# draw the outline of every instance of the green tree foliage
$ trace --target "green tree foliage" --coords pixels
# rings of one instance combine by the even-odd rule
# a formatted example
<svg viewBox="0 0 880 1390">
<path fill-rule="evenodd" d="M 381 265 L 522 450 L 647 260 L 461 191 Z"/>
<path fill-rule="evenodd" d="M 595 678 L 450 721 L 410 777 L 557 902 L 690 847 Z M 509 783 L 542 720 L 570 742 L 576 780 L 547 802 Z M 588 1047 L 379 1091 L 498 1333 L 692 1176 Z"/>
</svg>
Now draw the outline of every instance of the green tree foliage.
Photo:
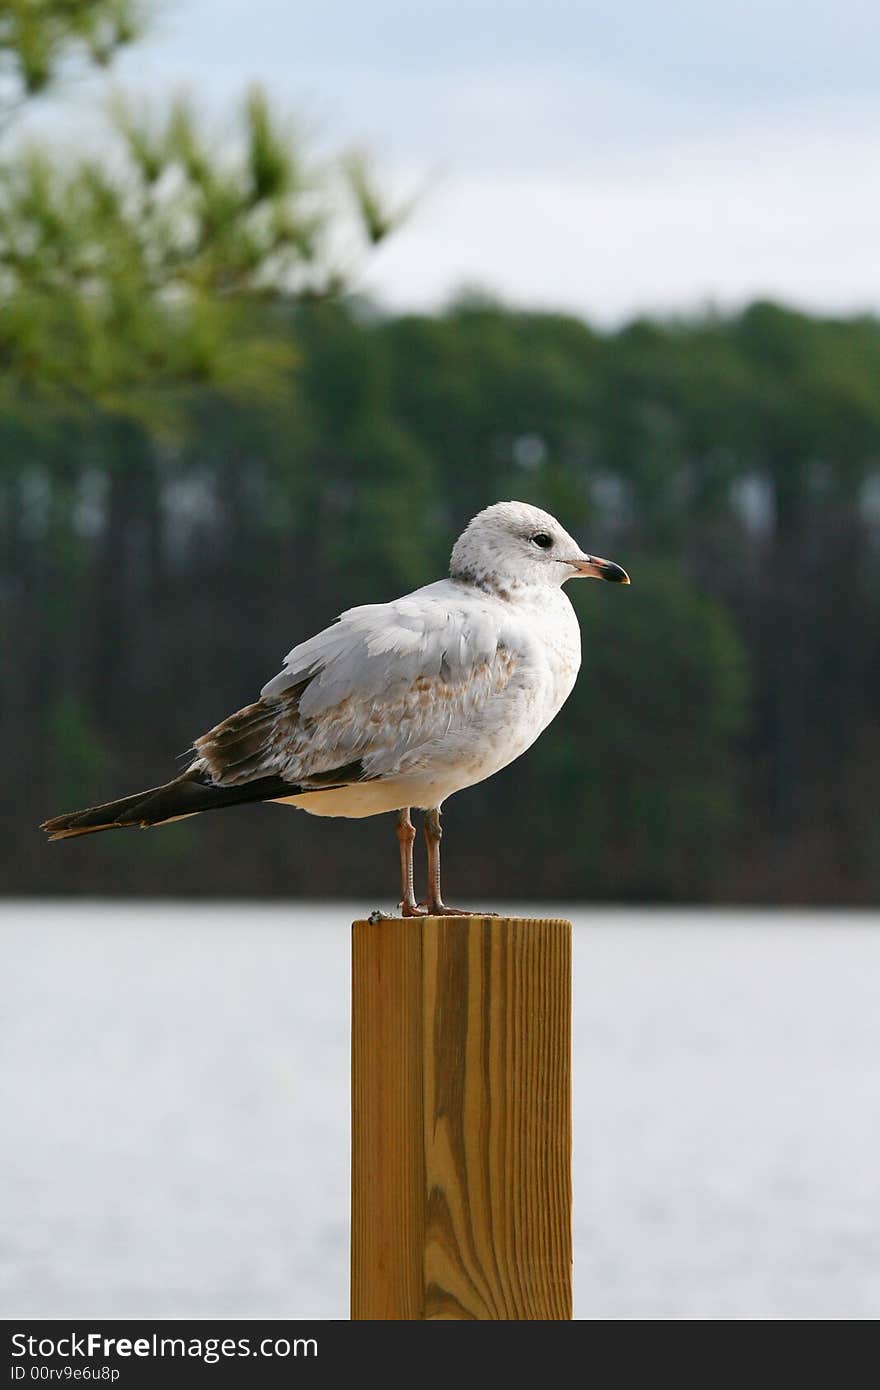
<svg viewBox="0 0 880 1390">
<path fill-rule="evenodd" d="M 168 111 L 135 110 L 121 96 L 114 99 L 111 131 L 94 156 L 8 141 L 0 157 L 0 368 L 7 390 L 64 394 L 70 402 L 141 415 L 156 425 L 175 395 L 208 380 L 247 394 L 276 388 L 294 357 L 288 340 L 266 331 L 267 319 L 255 309 L 266 300 L 331 295 L 340 289 L 351 266 L 340 261 L 339 245 L 347 244 L 349 258 L 377 245 L 394 228 L 400 214 L 382 195 L 365 155 L 347 155 L 319 173 L 258 88 L 252 89 L 228 126 L 213 132 L 184 99 L 176 100 Z M 144 12 L 128 0 L 12 0 L 0 13 L 0 93 L 11 92 L 9 108 L 42 92 L 79 55 L 103 66 L 137 35 Z"/>
<path fill-rule="evenodd" d="M 732 754 L 746 714 L 746 654 L 733 626 L 717 602 L 688 582 L 673 566 L 646 559 L 638 565 L 639 599 L 634 603 L 607 602 L 604 595 L 590 592 L 577 599 L 584 635 L 585 667 L 565 715 L 562 736 L 535 749 L 535 821 L 544 855 L 554 858 L 560 851 L 560 806 L 564 806 L 566 852 L 576 843 L 582 872 L 596 897 L 615 899 L 625 883 L 625 896 L 654 901 L 681 896 L 685 884 L 696 899 L 711 892 L 723 867 L 723 847 L 736 819 L 736 791 Z M 540 796 L 541 784 L 552 789 L 552 797 Z"/>
<path fill-rule="evenodd" d="M 245 100 L 236 126 L 222 144 L 206 137 L 193 111 L 181 100 L 159 120 L 137 116 L 117 102 L 114 152 L 72 161 L 36 148 L 19 154 L 0 169 L 0 277 L 7 305 L 0 333 L 0 360 L 7 378 L 34 392 L 52 389 L 113 411 L 141 409 L 157 408 L 155 390 L 177 391 L 208 380 L 243 393 L 271 389 L 293 357 L 289 341 L 266 331 L 266 316 L 255 311 L 263 300 L 332 294 L 343 281 L 332 245 L 345 224 L 368 245 L 380 235 L 373 222 L 380 199 L 360 164 L 354 188 L 344 170 L 320 183 L 304 163 L 298 146 L 273 116 L 263 95 L 255 88 Z"/>
<path fill-rule="evenodd" d="M 0 125 L 20 108 L 25 100 L 42 94 L 78 61 L 107 68 L 118 51 L 138 37 L 143 22 L 142 7 L 136 0 L 4 0 L 0 12 Z"/>
<path fill-rule="evenodd" d="M 518 312 L 471 293 L 440 315 L 391 317 L 346 299 L 337 247 L 354 236 L 364 254 L 395 226 L 361 155 L 319 175 L 257 91 L 223 139 L 182 102 L 156 114 L 116 104 L 112 154 L 64 157 L 5 141 L 0 161 L 0 699 L 4 754 L 3 886 L 10 890 L 389 893 L 396 851 L 387 824 L 327 824 L 273 808 L 246 808 L 146 836 L 109 836 L 48 852 L 34 825 L 70 803 L 121 794 L 164 778 L 194 736 L 252 696 L 286 648 L 355 602 L 382 600 L 443 573 L 451 539 L 479 507 L 511 495 L 549 507 L 593 550 L 626 564 L 633 588 L 572 585 L 584 632 L 584 665 L 573 699 L 526 759 L 450 804 L 451 892 L 503 896 L 874 902 L 880 889 L 880 833 L 873 809 L 880 733 L 880 325 L 874 318 L 820 319 L 764 302 L 735 315 L 634 323 L 605 334 L 565 315 Z M 138 20 L 128 3 L 16 0 L 0 12 L 0 82 L 8 110 L 82 60 L 108 61 Z"/>
<path fill-rule="evenodd" d="M 880 380 L 880 324 L 805 318 L 770 305 L 727 318 L 640 324 L 602 334 L 571 318 L 516 312 L 470 298 L 441 315 L 394 318 L 328 300 L 255 305 L 264 331 L 298 357 L 285 393 L 246 399 L 212 382 L 193 388 L 178 432 L 157 438 L 138 418 L 97 413 L 70 421 L 52 409 L 0 412 L 0 456 L 16 461 L 0 475 L 2 541 L 0 703 L 8 736 L 7 882 L 21 891 L 42 886 L 149 890 L 156 882 L 175 891 L 388 893 L 394 872 L 393 840 L 385 823 L 322 823 L 273 808 L 235 811 L 156 835 L 148 857 L 138 835 L 49 854 L 31 826 L 57 805 L 58 766 L 69 780 L 97 767 L 104 796 L 156 781 L 200 730 L 252 696 L 287 647 L 354 602 L 382 600 L 443 572 L 451 538 L 478 506 L 511 495 L 551 506 L 589 547 L 627 564 L 633 587 L 570 586 L 584 631 L 584 666 L 572 700 L 526 759 L 449 804 L 451 885 L 459 894 L 668 899 L 871 902 L 878 892 L 878 830 L 872 807 L 880 680 L 880 424 L 872 426 L 870 380 Z M 786 429 L 800 495 L 796 528 L 778 504 L 768 400 Z M 779 324 L 799 324 L 790 356 L 777 357 Z M 58 759 L 59 739 L 89 752 Z M 801 406 L 814 422 L 793 435 Z"/>
<path fill-rule="evenodd" d="M 63 697 L 47 705 L 45 724 L 45 735 L 47 750 L 47 764 L 50 770 L 53 795 L 63 800 L 88 802 L 100 795 L 109 775 L 109 760 L 103 742 L 82 705 L 69 697 Z"/>
</svg>

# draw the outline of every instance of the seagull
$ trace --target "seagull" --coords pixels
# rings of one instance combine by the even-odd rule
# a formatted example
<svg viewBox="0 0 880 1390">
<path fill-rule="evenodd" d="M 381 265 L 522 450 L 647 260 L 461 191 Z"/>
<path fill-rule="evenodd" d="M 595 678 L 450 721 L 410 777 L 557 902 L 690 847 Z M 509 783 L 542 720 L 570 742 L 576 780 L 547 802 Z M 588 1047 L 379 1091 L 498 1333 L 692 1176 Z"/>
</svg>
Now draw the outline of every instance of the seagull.
<svg viewBox="0 0 880 1390">
<path fill-rule="evenodd" d="M 319 816 L 362 817 L 397 812 L 402 916 L 469 915 L 443 903 L 440 872 L 441 806 L 452 794 L 486 779 L 523 754 L 555 717 L 574 687 L 581 660 L 579 624 L 562 586 L 570 579 L 589 577 L 629 585 L 629 575 L 617 564 L 586 553 L 551 514 L 524 502 L 506 501 L 489 506 L 472 519 L 452 549 L 449 576 L 392 601 L 349 608 L 334 624 L 290 650 L 279 673 L 263 687 L 259 698 L 193 741 L 194 760 L 181 775 L 163 785 L 99 806 L 49 819 L 42 826 L 53 841 L 111 829 L 166 824 L 213 809 L 254 801 L 291 805 Z M 423 809 L 428 869 L 427 900 L 416 901 L 413 866 L 412 808 Z"/>
</svg>

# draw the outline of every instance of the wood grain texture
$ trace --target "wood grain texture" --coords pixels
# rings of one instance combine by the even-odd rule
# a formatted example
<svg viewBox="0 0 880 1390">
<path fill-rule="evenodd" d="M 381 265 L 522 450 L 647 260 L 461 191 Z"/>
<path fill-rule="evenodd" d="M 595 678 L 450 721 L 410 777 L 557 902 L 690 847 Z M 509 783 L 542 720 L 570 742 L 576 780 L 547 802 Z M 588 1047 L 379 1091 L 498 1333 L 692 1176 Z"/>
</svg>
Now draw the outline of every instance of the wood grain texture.
<svg viewBox="0 0 880 1390">
<path fill-rule="evenodd" d="M 401 918 L 377 923 L 355 922 L 352 940 L 352 1318 L 380 1320 L 420 1318 L 423 1304 L 424 1184 L 423 1114 L 421 1088 L 422 935 Z"/>
<path fill-rule="evenodd" d="M 353 928 L 352 1242 L 352 1318 L 563 1319 L 571 1318 L 571 927 L 566 921 L 469 917 L 357 922 Z"/>
</svg>

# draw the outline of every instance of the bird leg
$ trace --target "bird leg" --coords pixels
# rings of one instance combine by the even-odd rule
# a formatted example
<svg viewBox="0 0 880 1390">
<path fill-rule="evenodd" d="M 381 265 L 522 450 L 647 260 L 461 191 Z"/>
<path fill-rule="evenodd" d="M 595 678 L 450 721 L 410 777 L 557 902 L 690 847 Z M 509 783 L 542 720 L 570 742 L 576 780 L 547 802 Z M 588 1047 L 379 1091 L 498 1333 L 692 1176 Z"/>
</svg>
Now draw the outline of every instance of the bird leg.
<svg viewBox="0 0 880 1390">
<path fill-rule="evenodd" d="M 472 913 L 470 910 L 447 907 L 442 900 L 440 866 L 440 841 L 442 837 L 439 808 L 435 807 L 428 810 L 425 815 L 424 828 L 428 860 L 428 899 L 425 905 L 430 915 L 447 916 L 457 916 L 488 915 Z"/>
<path fill-rule="evenodd" d="M 413 845 L 416 833 L 410 817 L 409 807 L 401 809 L 398 813 L 396 830 L 400 852 L 401 885 L 402 895 L 400 906 L 403 917 L 426 915 L 426 909 L 417 903 L 414 890 L 413 855 Z"/>
</svg>

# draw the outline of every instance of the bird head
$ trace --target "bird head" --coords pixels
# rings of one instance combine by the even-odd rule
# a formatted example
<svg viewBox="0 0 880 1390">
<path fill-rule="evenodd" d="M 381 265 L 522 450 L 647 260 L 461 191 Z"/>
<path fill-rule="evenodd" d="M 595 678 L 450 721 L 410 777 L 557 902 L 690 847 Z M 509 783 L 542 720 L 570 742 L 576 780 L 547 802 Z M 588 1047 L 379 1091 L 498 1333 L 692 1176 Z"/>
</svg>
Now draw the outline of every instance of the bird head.
<svg viewBox="0 0 880 1390">
<path fill-rule="evenodd" d="M 524 585 L 557 588 L 572 578 L 596 578 L 629 585 L 629 576 L 618 564 L 584 552 L 552 515 L 531 504 L 509 500 L 489 506 L 472 519 L 454 545 L 450 563 L 450 577 L 491 590 L 504 591 Z"/>
</svg>

